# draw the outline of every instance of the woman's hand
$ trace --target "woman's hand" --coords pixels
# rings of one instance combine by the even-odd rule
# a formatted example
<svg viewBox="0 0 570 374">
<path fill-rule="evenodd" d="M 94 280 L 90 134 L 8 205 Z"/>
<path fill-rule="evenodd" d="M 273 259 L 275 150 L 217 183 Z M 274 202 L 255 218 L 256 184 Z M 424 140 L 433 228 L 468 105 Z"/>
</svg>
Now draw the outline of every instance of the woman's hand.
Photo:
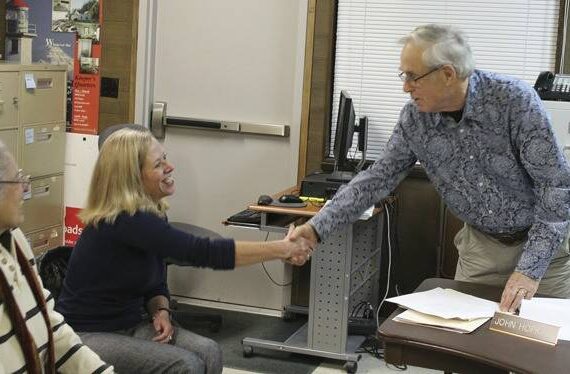
<svg viewBox="0 0 570 374">
<path fill-rule="evenodd" d="M 289 230 L 286 236 L 283 240 L 285 244 L 286 252 L 284 259 L 288 263 L 299 266 L 304 264 L 310 257 L 312 253 L 313 249 L 312 242 L 301 236 L 293 237 L 294 230 L 294 226 L 290 224 Z"/>
<path fill-rule="evenodd" d="M 170 315 L 168 310 L 158 310 L 153 316 L 152 320 L 156 335 L 152 340 L 161 343 L 169 343 L 172 341 L 173 337 L 175 331 L 170 319 Z"/>
</svg>

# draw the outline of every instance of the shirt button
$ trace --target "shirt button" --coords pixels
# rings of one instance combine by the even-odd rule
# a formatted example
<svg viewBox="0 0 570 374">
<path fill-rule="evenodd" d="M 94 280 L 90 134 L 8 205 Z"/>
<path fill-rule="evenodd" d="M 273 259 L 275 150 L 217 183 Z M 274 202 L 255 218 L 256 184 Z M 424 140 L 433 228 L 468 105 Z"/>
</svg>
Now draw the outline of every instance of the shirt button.
<svg viewBox="0 0 570 374">
<path fill-rule="evenodd" d="M 1 263 L 4 265 L 8 264 L 6 263 L 8 262 L 6 258 L 2 258 Z"/>
<path fill-rule="evenodd" d="M 478 184 L 481 188 L 483 185 L 483 183 L 481 182 Z M 490 213 L 491 213 L 491 212 L 490 211 Z"/>
<path fill-rule="evenodd" d="M 475 157 L 472 155 L 470 155 L 469 158 L 472 159 Z"/>
<path fill-rule="evenodd" d="M 7 268 L 11 271 L 15 271 L 15 267 L 12 265 L 11 265 Z"/>
</svg>

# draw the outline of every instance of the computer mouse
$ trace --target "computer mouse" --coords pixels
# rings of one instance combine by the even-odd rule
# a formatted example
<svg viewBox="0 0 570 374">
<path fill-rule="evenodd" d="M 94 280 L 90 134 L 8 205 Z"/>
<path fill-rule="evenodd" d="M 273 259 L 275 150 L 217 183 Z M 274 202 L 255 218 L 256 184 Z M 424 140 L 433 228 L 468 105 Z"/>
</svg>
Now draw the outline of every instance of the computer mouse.
<svg viewBox="0 0 570 374">
<path fill-rule="evenodd" d="M 279 202 L 287 204 L 288 203 L 303 203 L 303 199 L 302 201 L 298 196 L 294 195 L 289 195 L 285 194 L 287 195 L 283 195 L 279 198 Z"/>
<path fill-rule="evenodd" d="M 273 201 L 272 197 L 267 195 L 260 195 L 257 202 L 258 205 L 270 205 Z"/>
</svg>

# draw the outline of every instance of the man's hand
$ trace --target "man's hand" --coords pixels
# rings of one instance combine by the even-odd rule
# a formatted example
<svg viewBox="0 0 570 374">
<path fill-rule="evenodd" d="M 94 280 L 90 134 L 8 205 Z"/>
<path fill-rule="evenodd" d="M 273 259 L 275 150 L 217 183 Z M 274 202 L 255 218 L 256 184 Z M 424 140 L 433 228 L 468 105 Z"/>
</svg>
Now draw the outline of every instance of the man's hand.
<svg viewBox="0 0 570 374">
<path fill-rule="evenodd" d="M 305 223 L 305 224 L 298 226 L 292 231 L 292 225 L 288 233 L 287 238 L 292 241 L 297 241 L 302 240 L 306 242 L 310 248 L 310 251 L 306 255 L 302 257 L 298 256 L 294 256 L 287 259 L 287 262 L 294 265 L 303 265 L 309 258 L 317 244 L 318 238 L 314 230 L 310 225 Z"/>
<path fill-rule="evenodd" d="M 166 310 L 158 310 L 153 316 L 153 320 L 152 320 L 156 335 L 152 340 L 161 343 L 170 343 L 173 338 L 174 331 L 174 327 L 172 325 L 169 312 Z"/>
<path fill-rule="evenodd" d="M 513 272 L 506 284 L 502 294 L 500 306 L 500 310 L 506 312 L 514 313 L 519 307 L 523 298 L 526 299 L 531 299 L 537 291 L 539 284 L 539 280 L 535 280 L 524 275 L 518 272 Z"/>
<path fill-rule="evenodd" d="M 284 241 L 288 250 L 287 257 L 283 260 L 291 264 L 299 266 L 303 265 L 310 257 L 312 253 L 312 246 L 310 241 L 305 238 L 301 236 L 293 238 L 294 226 L 290 224 L 288 232 L 286 236 L 283 241 Z"/>
<path fill-rule="evenodd" d="M 310 224 L 306 223 L 296 227 L 291 235 L 291 239 L 294 240 L 299 239 L 297 238 L 302 237 L 306 239 L 310 242 L 312 249 L 316 248 L 318 241 L 318 237 L 313 227 Z"/>
</svg>

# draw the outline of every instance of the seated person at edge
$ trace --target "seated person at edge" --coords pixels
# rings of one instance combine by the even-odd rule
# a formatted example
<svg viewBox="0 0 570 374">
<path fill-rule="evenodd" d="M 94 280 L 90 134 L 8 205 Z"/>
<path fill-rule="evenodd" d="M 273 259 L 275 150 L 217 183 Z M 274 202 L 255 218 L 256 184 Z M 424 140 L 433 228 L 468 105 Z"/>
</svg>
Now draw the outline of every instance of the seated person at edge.
<svg viewBox="0 0 570 374">
<path fill-rule="evenodd" d="M 29 176 L 25 176 L 18 169 L 13 157 L 2 142 L 0 142 L 0 373 L 57 373 L 113 373 L 113 367 L 105 364 L 92 350 L 85 346 L 59 313 L 54 311 L 54 300 L 49 291 L 43 288 L 36 266 L 32 251 L 23 233 L 18 227 L 23 221 L 22 201 L 24 192 L 30 187 Z"/>
<path fill-rule="evenodd" d="M 171 319 L 164 258 L 171 258 L 193 266 L 226 269 L 276 259 L 288 260 L 301 266 L 309 257 L 311 250 L 306 239 L 290 241 L 290 232 L 284 240 L 267 242 L 245 242 L 223 239 L 199 238 L 179 230 L 168 224 L 165 213 L 167 208 L 164 198 L 174 193 L 173 165 L 168 161 L 162 145 L 147 131 L 124 128 L 111 134 L 104 142 L 94 169 L 86 207 L 80 214 L 85 227 L 72 252 L 57 309 L 78 333 L 85 343 L 121 373 L 222 373 L 222 351 L 216 342 L 176 326 Z M 145 309 L 150 318 L 144 320 L 143 313 Z"/>
<path fill-rule="evenodd" d="M 461 31 L 451 26 L 431 24 L 419 27 L 401 40 L 400 73 L 404 91 L 410 94 L 411 100 L 404 106 L 384 153 L 370 168 L 360 173 L 343 189 L 336 194 L 331 202 L 307 223 L 298 227 L 293 235 L 307 237 L 315 245 L 343 225 L 356 220 L 367 207 L 383 199 L 396 188 L 418 161 L 450 210 L 466 224 L 454 238 L 459 255 L 455 279 L 503 287 L 500 310 L 514 312 L 523 298 L 530 299 L 537 293 L 562 298 L 570 298 L 570 260 L 567 237 L 570 219 L 570 169 L 554 136 L 550 120 L 536 91 L 524 81 L 476 69 L 469 44 Z"/>
</svg>

